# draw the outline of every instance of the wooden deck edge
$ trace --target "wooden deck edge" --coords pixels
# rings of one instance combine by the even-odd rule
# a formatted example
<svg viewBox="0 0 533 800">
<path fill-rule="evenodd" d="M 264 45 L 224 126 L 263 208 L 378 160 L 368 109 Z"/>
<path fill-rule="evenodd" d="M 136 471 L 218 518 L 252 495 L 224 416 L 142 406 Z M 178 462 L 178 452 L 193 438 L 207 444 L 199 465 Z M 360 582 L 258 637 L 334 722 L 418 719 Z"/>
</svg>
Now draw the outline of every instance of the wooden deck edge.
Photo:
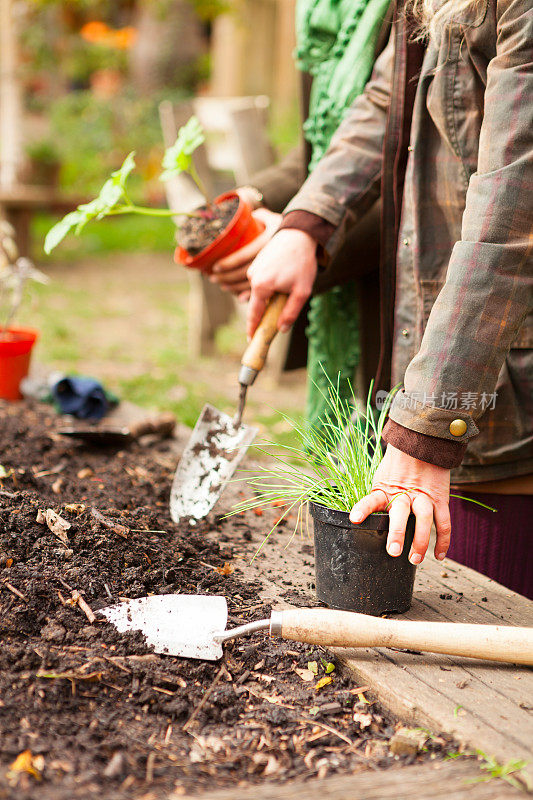
<svg viewBox="0 0 533 800">
<path fill-rule="evenodd" d="M 409 671 L 407 666 L 401 666 L 391 658 L 390 669 L 383 665 L 385 650 L 374 650 L 356 651 L 334 648 L 334 654 L 344 667 L 357 681 L 370 686 L 383 706 L 403 721 L 408 724 L 451 735 L 461 746 L 465 753 L 483 752 L 487 756 L 494 757 L 501 765 L 516 759 L 522 759 L 527 762 L 523 772 L 533 782 L 533 763 L 530 759 L 530 742 L 526 742 L 523 751 L 518 741 L 504 740 L 497 736 L 487 736 L 487 725 L 484 719 L 479 719 L 470 713 L 466 713 L 456 704 L 456 700 L 439 693 L 437 687 L 427 687 L 427 691 L 431 693 L 431 702 L 424 702 L 425 698 L 420 690 L 420 680 L 418 676 L 413 682 L 413 690 L 407 693 L 405 683 L 394 681 L 394 671 L 400 669 L 405 673 Z M 517 731 L 517 740 L 521 732 Z M 485 743 L 490 741 L 489 748 Z"/>
<path fill-rule="evenodd" d="M 213 791 L 194 795 L 172 794 L 167 800 L 186 800 L 194 798 L 198 800 L 283 800 L 321 800 L 326 797 L 330 800 L 450 800 L 506 800 L 520 797 L 524 794 L 498 778 L 480 782 L 481 772 L 477 761 L 470 759 L 452 762 L 434 761 L 423 764 L 373 771 L 367 770 L 351 775 L 339 775 L 319 780 L 298 780 L 282 784 L 268 782 L 258 785 Z"/>
</svg>

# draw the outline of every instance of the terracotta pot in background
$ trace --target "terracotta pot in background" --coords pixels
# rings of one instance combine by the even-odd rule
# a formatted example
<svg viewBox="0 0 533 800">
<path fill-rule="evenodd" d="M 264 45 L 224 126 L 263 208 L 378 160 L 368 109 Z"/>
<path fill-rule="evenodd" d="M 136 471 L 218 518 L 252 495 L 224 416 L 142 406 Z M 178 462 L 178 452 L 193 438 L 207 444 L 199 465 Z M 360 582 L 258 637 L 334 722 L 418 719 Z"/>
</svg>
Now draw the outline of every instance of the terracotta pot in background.
<svg viewBox="0 0 533 800">
<path fill-rule="evenodd" d="M 256 238 L 264 229 L 264 224 L 253 218 L 251 207 L 234 192 L 226 192 L 215 199 L 214 203 L 219 204 L 226 200 L 238 197 L 239 204 L 232 220 L 210 245 L 193 257 L 184 248 L 177 246 L 175 253 L 175 262 L 208 273 L 216 261 L 239 249 Z"/>
<path fill-rule="evenodd" d="M 10 328 L 6 330 L 0 329 L 0 399 L 17 400 L 22 398 L 20 391 L 20 382 L 28 373 L 32 349 L 38 337 L 38 332 L 32 329 L 18 328 Z"/>
</svg>

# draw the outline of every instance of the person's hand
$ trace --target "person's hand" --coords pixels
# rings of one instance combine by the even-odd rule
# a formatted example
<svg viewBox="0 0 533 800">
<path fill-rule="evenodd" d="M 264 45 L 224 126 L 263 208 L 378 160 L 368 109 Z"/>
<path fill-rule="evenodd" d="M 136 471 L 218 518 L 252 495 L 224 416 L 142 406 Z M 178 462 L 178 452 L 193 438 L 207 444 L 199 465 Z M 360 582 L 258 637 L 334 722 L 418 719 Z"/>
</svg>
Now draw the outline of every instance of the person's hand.
<svg viewBox="0 0 533 800">
<path fill-rule="evenodd" d="M 435 521 L 437 535 L 434 553 L 436 558 L 441 560 L 445 557 L 450 543 L 451 529 L 449 506 L 450 470 L 430 464 L 412 457 L 389 444 L 374 477 L 371 493 L 360 500 L 350 512 L 350 521 L 355 524 L 362 522 L 371 512 L 388 510 L 390 522 L 387 543 L 387 552 L 392 556 L 399 556 L 403 549 L 407 521 L 411 511 L 416 516 L 415 533 L 409 557 L 410 563 L 419 564 L 423 560 L 428 546 L 432 522 Z"/>
<path fill-rule="evenodd" d="M 209 281 L 219 284 L 221 288 L 238 296 L 240 303 L 248 300 L 250 293 L 250 285 L 247 275 L 247 271 L 253 260 L 272 237 L 278 228 L 283 215 L 272 212 L 265 208 L 260 208 L 252 212 L 254 218 L 265 224 L 265 230 L 252 241 L 241 248 L 215 263 Z"/>
<path fill-rule="evenodd" d="M 287 332 L 298 316 L 312 290 L 317 271 L 316 249 L 318 244 L 310 235 L 301 230 L 288 228 L 280 230 L 263 249 L 253 262 L 247 272 L 251 287 L 250 300 L 247 315 L 247 336 L 251 338 L 262 318 L 270 297 L 276 292 L 286 293 L 290 296 L 278 321 L 278 329 L 283 332 Z"/>
</svg>

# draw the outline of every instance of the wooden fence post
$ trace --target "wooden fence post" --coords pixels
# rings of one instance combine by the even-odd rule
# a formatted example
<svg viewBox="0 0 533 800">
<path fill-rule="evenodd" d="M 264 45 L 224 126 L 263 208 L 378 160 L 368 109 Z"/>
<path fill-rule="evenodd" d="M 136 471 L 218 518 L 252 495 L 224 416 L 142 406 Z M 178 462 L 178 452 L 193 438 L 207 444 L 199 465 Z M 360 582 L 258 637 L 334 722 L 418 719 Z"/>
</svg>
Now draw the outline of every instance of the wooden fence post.
<svg viewBox="0 0 533 800">
<path fill-rule="evenodd" d="M 17 27 L 13 0 L 0 0 L 0 185 L 4 188 L 10 187 L 15 184 L 22 159 L 21 133 L 22 100 L 17 71 L 18 62 L 17 55 Z"/>
</svg>

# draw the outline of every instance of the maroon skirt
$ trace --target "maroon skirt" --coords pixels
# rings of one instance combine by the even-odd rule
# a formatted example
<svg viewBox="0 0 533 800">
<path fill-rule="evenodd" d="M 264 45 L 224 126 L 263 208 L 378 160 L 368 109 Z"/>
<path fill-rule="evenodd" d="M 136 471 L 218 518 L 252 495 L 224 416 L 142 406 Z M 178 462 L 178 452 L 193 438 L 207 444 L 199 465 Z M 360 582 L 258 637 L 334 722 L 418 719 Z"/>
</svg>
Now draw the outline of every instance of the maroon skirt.
<svg viewBox="0 0 533 800">
<path fill-rule="evenodd" d="M 469 492 L 462 488 L 459 493 L 497 509 L 497 514 L 464 500 L 450 498 L 452 533 L 448 557 L 462 564 L 472 568 L 518 593 L 533 600 L 533 495 L 507 495 Z"/>
</svg>

